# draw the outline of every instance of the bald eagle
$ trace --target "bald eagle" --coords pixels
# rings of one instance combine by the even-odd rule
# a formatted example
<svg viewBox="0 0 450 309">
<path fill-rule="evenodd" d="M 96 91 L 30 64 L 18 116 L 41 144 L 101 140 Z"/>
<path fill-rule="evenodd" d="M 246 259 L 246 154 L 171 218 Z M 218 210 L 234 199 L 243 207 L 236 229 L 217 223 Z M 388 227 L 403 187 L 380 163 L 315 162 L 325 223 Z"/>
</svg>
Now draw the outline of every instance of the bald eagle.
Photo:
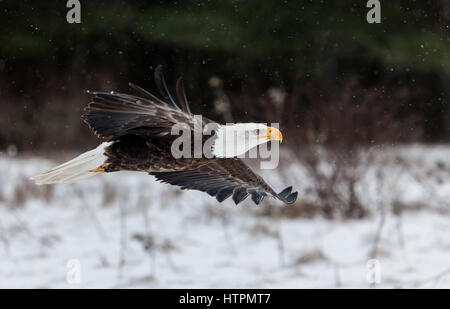
<svg viewBox="0 0 450 309">
<path fill-rule="evenodd" d="M 212 124 L 216 125 L 211 144 L 212 157 L 174 158 L 171 149 L 172 144 L 177 137 L 170 133 L 175 124 L 187 124 L 194 133 L 198 129 L 195 124 L 196 118 L 191 114 L 184 90 L 182 79 L 178 79 L 176 86 L 178 101 L 182 108 L 176 103 L 166 85 L 161 67 L 155 68 L 155 82 L 161 94 L 162 100 L 140 87 L 130 83 L 131 87 L 143 97 L 121 93 L 107 92 L 87 92 L 92 95 L 92 100 L 88 105 L 82 118 L 100 139 L 108 139 L 96 148 L 83 154 L 44 173 L 31 177 L 37 184 L 70 183 L 104 172 L 129 171 L 143 171 L 155 176 L 157 180 L 187 189 L 199 190 L 207 193 L 221 202 L 231 196 L 236 205 L 250 196 L 254 203 L 260 204 L 265 197 L 271 196 L 291 205 L 297 198 L 297 192 L 292 193 L 292 186 L 277 193 L 259 176 L 257 175 L 237 156 L 256 146 L 272 140 L 282 141 L 282 135 L 278 129 L 255 123 L 245 123 L 221 125 L 206 118 L 202 118 L 202 125 Z M 236 137 L 235 148 L 227 140 L 231 135 Z M 204 137 L 201 143 L 206 143 Z"/>
</svg>

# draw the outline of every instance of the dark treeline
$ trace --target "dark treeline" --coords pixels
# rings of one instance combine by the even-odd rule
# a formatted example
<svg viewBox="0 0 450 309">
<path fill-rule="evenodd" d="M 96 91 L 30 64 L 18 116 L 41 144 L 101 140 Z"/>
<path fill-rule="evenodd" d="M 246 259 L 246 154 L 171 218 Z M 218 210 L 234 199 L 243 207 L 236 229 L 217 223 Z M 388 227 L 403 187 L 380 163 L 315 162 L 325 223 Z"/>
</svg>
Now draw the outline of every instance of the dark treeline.
<svg viewBox="0 0 450 309">
<path fill-rule="evenodd" d="M 366 19 L 366 1 L 280 1 L 276 0 L 151 2 L 145 1 L 81 1 L 81 24 L 67 24 L 66 19 L 66 1 L 2 1 L 0 12 L 2 23 L 0 30 L 0 151 L 13 144 L 21 151 L 49 149 L 75 149 L 94 144 L 95 138 L 79 118 L 90 97 L 83 90 L 130 91 L 126 83 L 131 81 L 155 92 L 152 71 L 159 64 L 165 64 L 168 83 L 174 85 L 178 75 L 183 75 L 193 111 L 218 120 L 279 122 L 293 144 L 313 143 L 348 146 L 348 144 L 417 141 L 443 142 L 449 140 L 450 112 L 449 97 L 450 54 L 449 31 L 450 3 L 444 0 L 432 1 L 381 1 L 382 24 L 367 24 Z M 228 114 L 223 107 L 228 101 L 232 107 Z"/>
</svg>

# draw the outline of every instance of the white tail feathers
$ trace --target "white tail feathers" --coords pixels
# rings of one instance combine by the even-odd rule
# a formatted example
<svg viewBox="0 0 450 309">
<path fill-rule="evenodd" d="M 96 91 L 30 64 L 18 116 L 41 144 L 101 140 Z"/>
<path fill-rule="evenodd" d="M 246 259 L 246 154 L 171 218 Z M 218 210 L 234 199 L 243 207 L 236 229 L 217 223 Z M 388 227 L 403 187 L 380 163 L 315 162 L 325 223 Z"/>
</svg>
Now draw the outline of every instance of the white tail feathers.
<svg viewBox="0 0 450 309">
<path fill-rule="evenodd" d="M 107 158 L 104 153 L 106 147 L 110 146 L 113 142 L 104 142 L 94 149 L 84 153 L 75 158 L 56 167 L 48 171 L 30 178 L 35 181 L 35 183 L 39 185 L 57 183 L 66 183 L 64 184 L 72 183 L 85 178 L 96 175 L 98 173 L 90 171 L 104 164 Z"/>
</svg>

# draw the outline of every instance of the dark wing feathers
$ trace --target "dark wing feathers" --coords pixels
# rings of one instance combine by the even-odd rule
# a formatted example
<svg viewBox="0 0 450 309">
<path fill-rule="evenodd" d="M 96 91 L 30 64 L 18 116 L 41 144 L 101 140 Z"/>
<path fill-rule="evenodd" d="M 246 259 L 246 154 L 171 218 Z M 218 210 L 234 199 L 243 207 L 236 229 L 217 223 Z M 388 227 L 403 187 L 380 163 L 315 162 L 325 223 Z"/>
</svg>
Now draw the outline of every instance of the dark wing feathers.
<svg viewBox="0 0 450 309">
<path fill-rule="evenodd" d="M 191 112 L 188 103 L 184 88 L 183 79 L 180 77 L 177 81 L 176 85 L 176 89 L 179 102 L 182 104 L 183 110 L 185 112 L 189 114 L 191 114 Z"/>
<path fill-rule="evenodd" d="M 261 203 L 266 195 L 267 194 L 263 193 L 253 192 L 251 196 L 252 199 L 255 204 L 258 205 Z"/>
<path fill-rule="evenodd" d="M 279 193 L 278 194 L 279 196 L 283 198 L 287 198 L 291 193 L 292 189 L 292 186 L 289 186 Z"/>
<path fill-rule="evenodd" d="M 186 96 L 181 78 L 177 83 L 177 92 L 178 98 L 183 107 L 183 111 L 179 108 L 167 87 L 162 70 L 162 66 L 158 66 L 155 70 L 155 82 L 164 100 L 159 99 L 148 91 L 129 82 L 129 86 L 145 96 L 145 98 L 122 93 L 106 92 L 87 92 L 93 95 L 92 102 L 88 105 L 82 118 L 91 128 L 97 136 L 104 138 L 116 138 L 126 134 L 132 134 L 150 136 L 161 136 L 169 134 L 173 125 L 177 123 L 185 123 L 189 125 L 193 128 L 193 120 L 186 97 Z M 212 122 L 210 119 L 203 118 L 205 123 Z"/>
<path fill-rule="evenodd" d="M 168 104 L 165 102 L 161 100 L 148 91 L 141 87 L 130 82 L 128 85 L 133 89 L 145 95 L 151 99 L 155 104 L 158 104 L 167 106 Z"/>
<path fill-rule="evenodd" d="M 256 204 L 260 204 L 266 196 L 272 196 L 279 199 L 288 204 L 294 203 L 297 197 L 297 192 L 291 194 L 292 187 L 288 188 L 277 194 L 262 178 L 257 175 L 244 163 L 239 159 L 228 158 L 230 159 L 216 159 L 197 169 L 169 172 L 151 172 L 155 177 L 162 182 L 179 186 L 183 189 L 189 189 L 203 191 L 216 198 L 220 203 L 231 196 L 236 205 L 245 200 L 250 194 L 252 199 Z"/>
<path fill-rule="evenodd" d="M 250 193 L 248 192 L 246 188 L 236 188 L 233 193 L 233 200 L 237 206 L 240 202 L 246 199 Z"/>
<path fill-rule="evenodd" d="M 222 189 L 221 189 L 216 196 L 216 198 L 218 202 L 222 202 L 232 195 L 233 193 L 233 188 L 235 187 L 226 187 Z"/>
<path fill-rule="evenodd" d="M 172 126 L 177 123 L 184 123 L 193 126 L 191 115 L 189 115 L 178 109 L 173 109 L 166 103 L 158 99 L 152 100 L 120 93 L 94 92 L 90 92 L 93 96 L 92 101 L 86 109 L 83 118 L 97 136 L 104 138 L 109 138 L 118 137 L 129 133 L 152 136 L 156 131 L 160 134 L 170 134 Z"/>
<path fill-rule="evenodd" d="M 295 202 L 297 198 L 298 193 L 297 192 L 291 193 L 292 189 L 292 186 L 288 187 L 279 193 L 278 194 L 280 198 L 288 204 L 291 204 Z"/>
<path fill-rule="evenodd" d="M 288 204 L 292 204 L 293 203 L 297 200 L 298 192 L 295 192 L 291 194 L 285 198 L 282 198 L 283 201 Z"/>
<path fill-rule="evenodd" d="M 246 198 L 249 194 L 246 189 L 247 184 L 241 182 L 227 174 L 217 173 L 213 163 L 194 170 L 168 172 L 156 172 L 150 173 L 162 182 L 179 186 L 183 189 L 189 189 L 203 191 L 216 198 L 220 202 L 221 202 L 233 195 L 233 200 L 237 204 Z"/>
<path fill-rule="evenodd" d="M 180 109 L 179 107 L 174 100 L 167 86 L 165 81 L 163 72 L 162 65 L 158 65 L 155 70 L 154 72 L 155 82 L 162 97 L 176 109 Z"/>
</svg>

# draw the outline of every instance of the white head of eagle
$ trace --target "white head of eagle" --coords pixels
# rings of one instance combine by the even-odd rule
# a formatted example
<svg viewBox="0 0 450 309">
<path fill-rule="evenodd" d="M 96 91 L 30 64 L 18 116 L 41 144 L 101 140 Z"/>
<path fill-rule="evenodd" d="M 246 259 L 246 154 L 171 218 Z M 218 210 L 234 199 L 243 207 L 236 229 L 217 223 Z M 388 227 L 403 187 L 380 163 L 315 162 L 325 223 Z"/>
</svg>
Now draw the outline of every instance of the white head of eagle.
<svg viewBox="0 0 450 309">
<path fill-rule="evenodd" d="M 242 155 L 251 149 L 259 145 L 266 143 L 271 140 L 282 142 L 283 137 L 280 131 L 276 128 L 257 123 L 241 123 L 237 124 L 233 124 L 220 126 L 217 131 L 217 136 L 212 146 L 212 153 L 215 157 L 222 158 L 228 158 Z"/>
</svg>

